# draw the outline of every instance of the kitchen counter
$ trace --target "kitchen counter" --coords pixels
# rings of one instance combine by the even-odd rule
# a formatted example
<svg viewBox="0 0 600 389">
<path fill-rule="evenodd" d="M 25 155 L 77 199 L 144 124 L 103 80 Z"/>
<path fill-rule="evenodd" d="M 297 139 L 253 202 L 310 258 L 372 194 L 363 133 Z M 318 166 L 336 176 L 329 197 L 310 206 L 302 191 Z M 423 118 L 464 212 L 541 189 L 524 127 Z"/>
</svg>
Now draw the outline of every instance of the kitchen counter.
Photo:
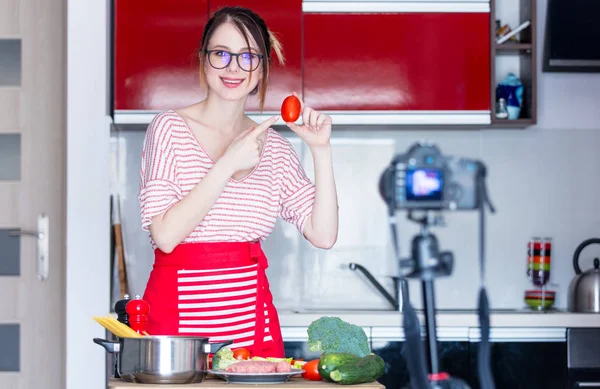
<svg viewBox="0 0 600 389">
<path fill-rule="evenodd" d="M 230 384 L 222 380 L 208 376 L 202 383 L 194 384 L 175 384 L 171 385 L 165 384 L 147 384 L 129 383 L 116 379 L 110 379 L 108 387 L 114 389 L 126 389 L 137 388 L 160 389 L 192 388 L 215 389 L 221 389 L 227 387 L 234 389 L 240 389 L 264 387 L 271 389 L 285 389 L 289 388 L 302 389 L 325 388 L 333 388 L 340 389 L 342 385 L 321 381 L 311 381 L 300 378 L 291 378 L 288 382 L 280 384 L 270 384 L 266 385 L 254 384 Z M 385 387 L 377 382 L 354 385 L 344 387 L 353 387 L 365 389 L 385 389 Z"/>
<path fill-rule="evenodd" d="M 538 312 L 529 310 L 496 310 L 491 313 L 490 318 L 491 325 L 490 334 L 490 340 L 494 342 L 566 342 L 568 328 L 600 328 L 600 314 L 588 314 L 559 311 Z M 401 312 L 389 311 L 324 311 L 280 311 L 279 315 L 283 339 L 287 342 L 306 342 L 308 338 L 307 329 L 311 322 L 323 316 L 336 316 L 348 322 L 362 327 L 370 340 L 380 342 L 392 342 L 405 340 L 402 324 L 403 316 Z M 479 320 L 476 312 L 469 310 L 439 310 L 436 315 L 437 337 L 439 341 L 460 341 L 477 342 L 481 339 Z M 417 312 L 422 326 L 422 333 L 425 337 L 425 327 L 424 316 L 423 312 Z"/>
<path fill-rule="evenodd" d="M 491 327 L 542 327 L 551 328 L 600 327 L 600 314 L 589 313 L 574 313 L 563 311 L 538 312 L 529 310 L 493 310 L 490 316 Z M 347 310 L 342 311 L 326 310 L 319 311 L 307 310 L 290 311 L 280 310 L 279 315 L 281 327 L 307 327 L 313 321 L 323 316 L 337 316 L 346 321 L 364 327 L 396 327 L 402 325 L 402 313 L 394 311 L 374 310 L 370 311 L 364 310 L 351 311 Z M 471 310 L 439 310 L 436 315 L 437 327 L 479 327 L 479 320 L 476 312 Z M 422 324 L 424 325 L 424 316 L 423 312 L 417 312 Z"/>
</svg>

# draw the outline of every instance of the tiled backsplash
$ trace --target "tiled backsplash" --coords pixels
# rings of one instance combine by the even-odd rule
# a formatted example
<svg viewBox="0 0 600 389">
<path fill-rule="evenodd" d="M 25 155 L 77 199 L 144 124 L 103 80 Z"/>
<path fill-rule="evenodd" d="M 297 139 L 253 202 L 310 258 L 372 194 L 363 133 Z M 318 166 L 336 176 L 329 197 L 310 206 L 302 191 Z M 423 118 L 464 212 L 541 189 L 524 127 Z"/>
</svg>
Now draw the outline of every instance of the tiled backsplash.
<svg viewBox="0 0 600 389">
<path fill-rule="evenodd" d="M 334 166 L 340 206 L 340 230 L 337 245 L 330 251 L 314 249 L 300 237 L 295 227 L 278 222 L 276 229 L 263 246 L 271 264 L 268 273 L 277 306 L 281 310 L 298 308 L 357 309 L 387 309 L 389 305 L 360 273 L 350 271 L 344 265 L 350 262 L 362 263 L 392 293 L 391 278 L 397 271 L 390 242 L 385 206 L 378 193 L 377 184 L 380 174 L 396 152 L 405 152 L 414 141 L 425 139 L 435 142 L 444 153 L 481 159 L 488 166 L 488 189 L 497 214 L 487 213 L 487 284 L 493 308 L 523 308 L 523 291 L 530 286 L 525 275 L 527 240 L 532 236 L 550 236 L 554 238 L 552 257 L 551 282 L 557 290 L 557 307 L 565 308 L 568 284 L 573 276 L 572 255 L 579 242 L 600 233 L 600 186 L 597 173 L 600 166 L 600 131 L 580 130 L 554 130 L 442 131 L 346 130 L 337 128 L 333 138 Z M 113 192 L 120 195 L 127 261 L 133 293 L 142 294 L 153 260 L 147 236 L 141 229 L 137 202 L 138 178 L 143 132 L 121 132 L 113 136 Z M 475 307 L 479 280 L 478 243 L 478 216 L 476 212 L 446 214 L 446 227 L 433 229 L 440 241 L 441 250 L 452 250 L 456 259 L 453 274 L 436 282 L 436 307 L 446 309 L 469 309 Z M 399 212 L 401 254 L 407 257 L 410 242 L 418 227 Z M 311 155 L 293 133 L 286 132 L 302 159 L 308 174 L 313 177 Z M 600 256 L 600 247 L 591 246 L 582 252 L 582 268 L 590 268 L 594 256 Z M 410 280 L 411 302 L 421 308 L 420 283 Z"/>
</svg>

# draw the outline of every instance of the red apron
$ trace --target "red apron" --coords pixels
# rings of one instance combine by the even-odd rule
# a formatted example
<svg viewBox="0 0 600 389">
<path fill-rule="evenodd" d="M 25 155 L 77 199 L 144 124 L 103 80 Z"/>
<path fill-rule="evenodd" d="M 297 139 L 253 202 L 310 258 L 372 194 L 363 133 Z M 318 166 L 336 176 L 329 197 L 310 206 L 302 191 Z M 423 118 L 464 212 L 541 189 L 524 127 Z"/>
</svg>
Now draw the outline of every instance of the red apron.
<svg viewBox="0 0 600 389">
<path fill-rule="evenodd" d="M 230 243 L 190 243 L 178 245 L 169 255 L 159 249 L 155 249 L 155 262 L 147 284 L 143 299 L 149 303 L 150 309 L 146 331 L 152 335 L 177 335 L 202 336 L 210 338 L 210 342 L 233 340 L 232 349 L 243 347 L 251 351 L 252 356 L 271 357 L 284 357 L 284 349 L 277 312 L 273 304 L 268 282 L 265 271 L 268 266 L 268 262 L 258 242 L 234 242 Z"/>
</svg>

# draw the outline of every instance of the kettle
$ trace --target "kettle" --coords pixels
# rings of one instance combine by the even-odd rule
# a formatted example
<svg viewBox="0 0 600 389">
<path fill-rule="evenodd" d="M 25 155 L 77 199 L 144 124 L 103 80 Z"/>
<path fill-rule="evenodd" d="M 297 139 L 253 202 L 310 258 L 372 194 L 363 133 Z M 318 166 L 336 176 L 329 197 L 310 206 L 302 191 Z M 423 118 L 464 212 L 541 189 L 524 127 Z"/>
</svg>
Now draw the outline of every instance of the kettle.
<svg viewBox="0 0 600 389">
<path fill-rule="evenodd" d="M 575 251 L 573 258 L 573 264 L 576 275 L 572 280 L 569 286 L 568 295 L 568 311 L 572 312 L 593 313 L 600 313 L 600 261 L 597 257 L 593 260 L 594 268 L 586 271 L 582 273 L 579 263 L 579 257 L 582 250 L 590 244 L 600 244 L 600 238 L 591 238 L 581 243 Z"/>
</svg>

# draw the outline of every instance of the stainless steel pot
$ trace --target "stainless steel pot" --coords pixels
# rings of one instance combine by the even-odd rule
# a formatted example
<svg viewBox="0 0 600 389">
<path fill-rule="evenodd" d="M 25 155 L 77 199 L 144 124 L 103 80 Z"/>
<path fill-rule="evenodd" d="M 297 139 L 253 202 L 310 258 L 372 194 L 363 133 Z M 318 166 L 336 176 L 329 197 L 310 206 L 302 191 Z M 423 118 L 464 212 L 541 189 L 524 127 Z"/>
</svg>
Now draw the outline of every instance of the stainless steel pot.
<svg viewBox="0 0 600 389">
<path fill-rule="evenodd" d="M 175 336 L 151 336 L 139 338 L 122 338 L 117 341 L 110 341 L 94 337 L 93 341 L 103 347 L 110 353 L 117 354 L 117 372 L 123 380 L 137 383 L 160 384 L 177 384 L 198 383 L 203 381 L 207 374 L 208 366 L 208 353 L 215 353 L 222 347 L 234 342 L 230 341 L 215 343 L 209 343 L 209 338 L 203 337 Z"/>
<path fill-rule="evenodd" d="M 594 268 L 583 272 L 579 265 L 579 259 L 581 251 L 590 244 L 600 244 L 600 238 L 592 238 L 581 243 L 577 248 L 573 257 L 573 264 L 576 275 L 570 283 L 568 293 L 568 310 L 572 312 L 600 313 L 600 261 L 597 257 L 593 260 Z"/>
</svg>

